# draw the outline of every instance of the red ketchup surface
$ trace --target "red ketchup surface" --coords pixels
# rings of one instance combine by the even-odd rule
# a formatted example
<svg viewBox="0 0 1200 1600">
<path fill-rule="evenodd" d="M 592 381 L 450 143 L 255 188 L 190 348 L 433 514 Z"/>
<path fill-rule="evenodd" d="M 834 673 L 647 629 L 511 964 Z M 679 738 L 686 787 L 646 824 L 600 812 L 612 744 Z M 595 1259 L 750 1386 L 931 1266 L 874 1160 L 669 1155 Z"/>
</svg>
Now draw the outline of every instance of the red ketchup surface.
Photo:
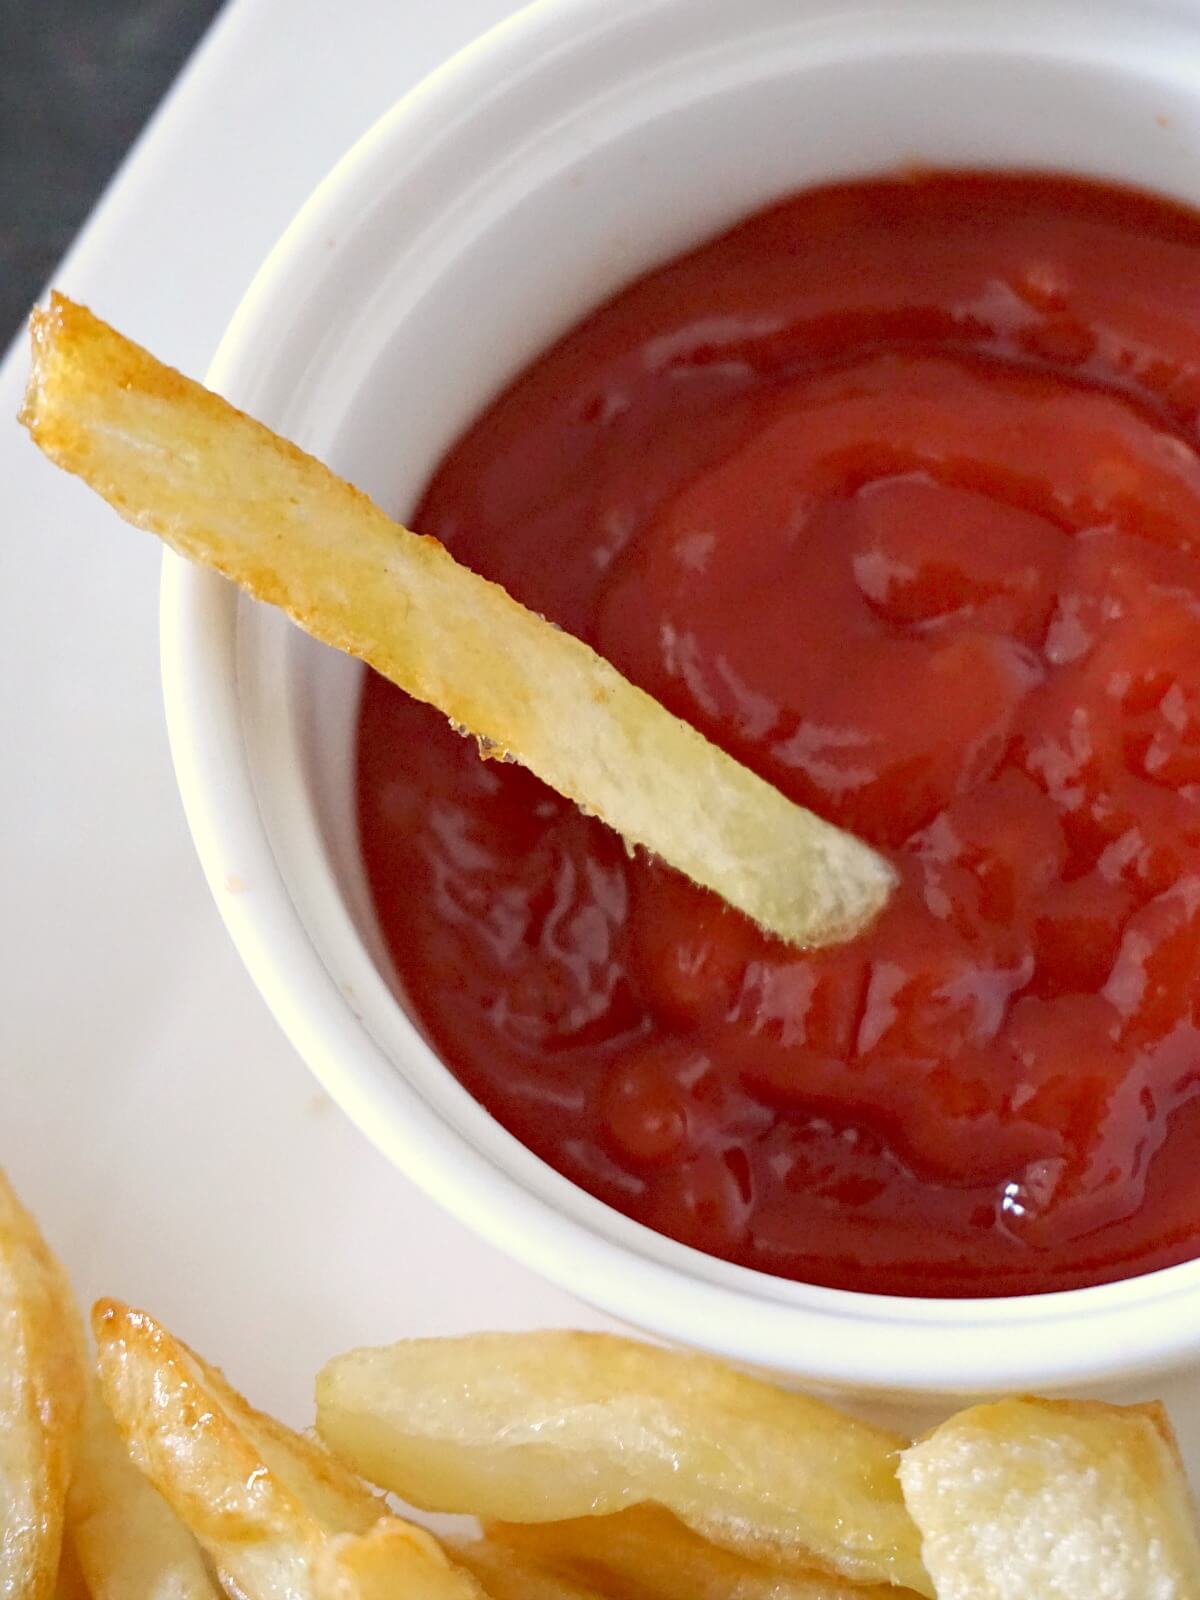
<svg viewBox="0 0 1200 1600">
<path fill-rule="evenodd" d="M 949 1296 L 1042 1292 L 1116 1279 L 1200 1255 L 1200 216 L 1144 196 L 1067 179 L 957 175 L 842 186 L 792 197 L 631 286 L 539 358 L 461 439 L 439 467 L 412 522 L 525 603 L 588 641 L 640 685 L 794 799 L 888 851 L 902 885 L 876 926 L 848 946 L 811 954 L 784 947 L 512 766 L 483 759 L 438 716 L 374 677 L 364 691 L 358 749 L 358 804 L 364 860 L 383 931 L 410 1009 L 455 1074 L 507 1129 L 564 1175 L 629 1216 L 701 1250 L 771 1273 L 854 1290 Z"/>
</svg>

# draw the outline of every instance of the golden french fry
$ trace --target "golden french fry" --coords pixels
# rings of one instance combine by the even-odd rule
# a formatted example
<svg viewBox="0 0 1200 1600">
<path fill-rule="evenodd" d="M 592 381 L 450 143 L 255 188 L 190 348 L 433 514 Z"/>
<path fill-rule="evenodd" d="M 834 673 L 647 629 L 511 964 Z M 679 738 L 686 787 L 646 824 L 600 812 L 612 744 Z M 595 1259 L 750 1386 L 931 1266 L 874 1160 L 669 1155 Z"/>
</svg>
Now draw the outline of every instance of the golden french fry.
<svg viewBox="0 0 1200 1600">
<path fill-rule="evenodd" d="M 515 602 L 504 591 L 458 564 L 438 542 L 406 531 L 321 464 L 138 348 L 78 306 L 57 295 L 33 320 L 33 371 L 22 419 L 40 448 L 60 466 L 81 476 L 123 516 L 286 612 L 316 637 L 363 660 L 484 742 L 489 751 L 518 759 L 544 781 L 785 939 L 805 947 L 835 942 L 861 930 L 884 904 L 896 879 L 892 868 L 867 845 L 793 804 L 622 677 L 590 648 Z"/>
<path fill-rule="evenodd" d="M 103 1300 L 92 1314 L 102 1391 L 133 1459 L 210 1557 L 219 1574 L 250 1600 L 307 1600 L 321 1593 L 318 1573 L 338 1536 L 368 1533 L 387 1513 L 387 1505 L 320 1446 L 256 1411 L 210 1367 L 145 1313 Z"/>
<path fill-rule="evenodd" d="M 859 1582 L 890 1582 L 933 1593 L 919 1557 L 919 1536 L 902 1502 L 895 1466 L 904 1441 L 804 1396 L 778 1389 L 705 1357 L 670 1351 L 611 1336 L 557 1332 L 407 1341 L 384 1349 L 353 1351 L 329 1363 L 318 1377 L 318 1430 L 352 1468 L 424 1509 L 474 1514 L 489 1520 L 535 1522 L 614 1512 L 642 1502 L 659 1503 L 716 1545 L 793 1570 L 826 1569 Z"/>
<path fill-rule="evenodd" d="M 320 1600 L 485 1600 L 482 1589 L 471 1573 L 454 1564 L 430 1533 L 391 1516 L 364 1535 L 339 1537 L 330 1540 L 316 1561 L 314 1589 Z M 530 1595 L 525 1600 L 538 1600 L 538 1596 Z"/>
<path fill-rule="evenodd" d="M 68 1534 L 92 1600 L 223 1600 L 200 1546 L 147 1478 L 135 1466 L 94 1381 L 89 1385 L 67 1509 Z"/>
<path fill-rule="evenodd" d="M 63 1536 L 54 1594 L 56 1600 L 89 1600 L 91 1594 L 69 1532 Z M 143 1590 L 147 1600 L 151 1600 L 150 1595 Z"/>
<path fill-rule="evenodd" d="M 250 1407 L 222 1376 L 145 1315 L 110 1302 L 99 1305 L 94 1316 L 102 1383 L 133 1457 L 203 1547 L 224 1582 L 250 1600 L 486 1600 L 475 1577 L 451 1560 L 431 1533 L 390 1514 L 384 1501 L 319 1445 Z"/>
<path fill-rule="evenodd" d="M 1100 1403 L 1010 1399 L 961 1411 L 903 1454 L 899 1472 L 906 1502 L 922 1533 L 924 1558 L 940 1600 L 1191 1600 L 1200 1595 L 1200 1553 L 1193 1507 L 1169 1424 L 1160 1406 L 1117 1407 Z"/>
<path fill-rule="evenodd" d="M 903 1600 L 914 1591 L 881 1584 L 859 1585 L 822 1572 L 783 1571 L 712 1544 L 692 1531 L 669 1512 L 647 1504 L 613 1514 L 534 1524 L 488 1523 L 488 1548 L 509 1547 L 555 1574 L 617 1600 Z M 483 1578 L 494 1600 L 511 1600 L 501 1595 Z"/>
<path fill-rule="evenodd" d="M 484 1540 L 448 1540 L 447 1548 L 455 1563 L 472 1574 L 490 1600 L 619 1600 L 619 1592 L 606 1586 L 591 1585 L 528 1556 L 513 1543 Z"/>
<path fill-rule="evenodd" d="M 83 1392 L 84 1374 L 82 1329 L 66 1275 L 4 1175 L 0 1171 L 0 1595 L 5 1600 L 50 1600 L 57 1583 L 67 1490 Z"/>
</svg>

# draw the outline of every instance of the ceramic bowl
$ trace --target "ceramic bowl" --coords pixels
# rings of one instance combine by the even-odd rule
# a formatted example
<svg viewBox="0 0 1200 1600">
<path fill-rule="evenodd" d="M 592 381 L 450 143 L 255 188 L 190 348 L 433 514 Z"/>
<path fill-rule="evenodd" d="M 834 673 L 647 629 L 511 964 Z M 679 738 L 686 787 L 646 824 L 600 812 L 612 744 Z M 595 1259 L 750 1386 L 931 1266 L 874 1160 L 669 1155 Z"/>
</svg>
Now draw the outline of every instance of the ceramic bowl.
<svg viewBox="0 0 1200 1600">
<path fill-rule="evenodd" d="M 313 195 L 253 283 L 209 373 L 212 386 L 314 452 L 403 518 L 441 455 L 493 394 L 573 321 L 621 285 L 777 196 L 825 180 L 888 172 L 906 164 L 1063 170 L 1137 184 L 1200 205 L 1200 9 L 1182 0 L 1011 0 L 1003 7 L 943 0 L 875 4 L 820 0 L 547 0 L 523 12 L 451 61 L 386 115 Z M 215 897 L 247 966 L 299 1053 L 366 1135 L 446 1208 L 503 1249 L 626 1323 L 794 1378 L 909 1395 L 1094 1385 L 1191 1362 L 1200 1348 L 1200 1261 L 1098 1288 L 1020 1298 L 944 1301 L 849 1293 L 784 1281 L 708 1257 L 628 1221 L 558 1175 L 507 1134 L 458 1084 L 402 1009 L 377 931 L 355 842 L 351 754 L 361 671 L 207 573 L 168 558 L 163 589 L 163 665 L 172 744 L 187 815 Z"/>
</svg>

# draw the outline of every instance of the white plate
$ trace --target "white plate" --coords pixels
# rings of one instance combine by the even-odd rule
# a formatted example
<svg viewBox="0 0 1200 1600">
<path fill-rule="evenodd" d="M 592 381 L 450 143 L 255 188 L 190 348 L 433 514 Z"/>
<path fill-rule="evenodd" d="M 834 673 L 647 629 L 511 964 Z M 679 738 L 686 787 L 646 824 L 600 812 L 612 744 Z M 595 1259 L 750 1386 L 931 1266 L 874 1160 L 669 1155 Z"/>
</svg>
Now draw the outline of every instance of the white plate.
<svg viewBox="0 0 1200 1600">
<path fill-rule="evenodd" d="M 0 935 L 0 1157 L 64 1256 L 84 1299 L 108 1292 L 147 1306 L 219 1363 L 260 1403 L 299 1424 L 311 1419 L 311 1377 L 325 1356 L 354 1343 L 489 1327 L 603 1324 L 596 1314 L 518 1268 L 452 1222 L 383 1162 L 323 1096 L 276 1029 L 234 954 L 208 897 L 175 794 L 160 706 L 157 653 L 157 550 L 45 464 L 14 425 L 0 427 L 4 514 L 0 561 L 0 881 L 4 888 Z M 234 0 L 103 202 L 54 281 L 182 368 L 202 373 L 246 283 L 300 202 L 341 152 L 389 103 L 454 49 L 513 9 L 510 0 L 338 0 Z M 1200 1481 L 1200 1379 L 1160 1384 Z M 19 343 L 0 370 L 0 416 L 16 412 L 27 361 Z"/>
</svg>

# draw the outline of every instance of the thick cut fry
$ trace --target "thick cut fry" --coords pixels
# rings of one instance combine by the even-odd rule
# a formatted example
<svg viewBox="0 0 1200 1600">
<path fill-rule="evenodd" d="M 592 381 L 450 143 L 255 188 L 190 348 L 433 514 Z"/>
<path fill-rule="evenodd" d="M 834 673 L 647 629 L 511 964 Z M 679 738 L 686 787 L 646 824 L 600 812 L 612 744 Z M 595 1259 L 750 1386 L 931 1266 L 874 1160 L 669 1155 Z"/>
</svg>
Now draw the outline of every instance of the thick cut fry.
<svg viewBox="0 0 1200 1600">
<path fill-rule="evenodd" d="M 89 1600 L 90 1592 L 74 1547 L 68 1531 L 63 1537 L 55 1589 L 55 1600 Z"/>
<path fill-rule="evenodd" d="M 488 1550 L 509 1546 L 555 1574 L 598 1591 L 614 1600 L 903 1600 L 914 1591 L 883 1585 L 860 1586 L 823 1573 L 784 1572 L 717 1546 L 697 1535 L 671 1514 L 653 1506 L 638 1506 L 612 1515 L 534 1524 L 493 1523 L 487 1526 Z M 509 1600 L 484 1578 L 494 1600 Z"/>
<path fill-rule="evenodd" d="M 518 759 L 551 786 L 742 910 L 769 931 L 802 946 L 848 938 L 867 924 L 886 901 L 895 877 L 889 865 L 864 844 L 793 804 L 626 680 L 587 646 L 516 603 L 501 589 L 459 565 L 439 543 L 405 530 L 329 470 L 199 386 L 166 368 L 80 307 L 57 295 L 33 320 L 34 367 L 22 420 L 50 459 L 82 477 L 124 516 L 285 611 L 316 637 L 356 656 L 481 739 L 489 751 Z"/>
<path fill-rule="evenodd" d="M 1160 1406 L 1120 1408 L 1099 1403 L 1014 1399 L 963 1410 L 905 1453 L 900 1468 L 905 1500 L 923 1535 L 923 1554 L 940 1600 L 1195 1600 L 1200 1594 L 1200 1553 L 1192 1504 L 1171 1431 Z"/>
<path fill-rule="evenodd" d="M 84 1374 L 82 1328 L 66 1276 L 6 1179 L 0 1171 L 0 1595 L 6 1600 L 49 1600 L 56 1588 L 68 1483 L 83 1394 Z"/>
<path fill-rule="evenodd" d="M 390 1516 L 365 1535 L 331 1539 L 315 1563 L 316 1592 L 320 1600 L 486 1600 L 474 1575 L 454 1564 L 430 1533 Z"/>
<path fill-rule="evenodd" d="M 329 1363 L 318 1377 L 318 1430 L 351 1467 L 419 1507 L 528 1523 L 615 1512 L 637 1503 L 658 1502 L 706 1538 L 740 1553 L 800 1571 L 819 1567 L 862 1582 L 892 1582 L 932 1593 L 920 1560 L 918 1534 L 905 1510 L 895 1473 L 901 1439 L 843 1415 L 822 1403 L 753 1379 L 712 1360 L 605 1335 L 552 1332 L 409 1341 L 383 1349 L 354 1351 Z"/>
<path fill-rule="evenodd" d="M 146 1315 L 111 1302 L 101 1302 L 93 1316 L 102 1389 L 132 1457 L 205 1550 L 221 1578 L 249 1600 L 349 1600 L 376 1595 L 411 1600 L 481 1600 L 474 1579 L 454 1568 L 431 1535 L 389 1515 L 385 1504 L 322 1447 L 256 1411 L 215 1371 Z"/>
<path fill-rule="evenodd" d="M 476 1578 L 490 1600 L 620 1600 L 618 1591 L 602 1586 L 592 1586 L 529 1557 L 513 1543 L 484 1539 L 471 1541 L 449 1541 L 448 1549 L 456 1564 L 466 1569 Z"/>
<path fill-rule="evenodd" d="M 68 1534 L 92 1600 L 224 1600 L 199 1545 L 151 1483 L 133 1463 L 94 1381 L 89 1387 L 68 1502 Z"/>
</svg>

